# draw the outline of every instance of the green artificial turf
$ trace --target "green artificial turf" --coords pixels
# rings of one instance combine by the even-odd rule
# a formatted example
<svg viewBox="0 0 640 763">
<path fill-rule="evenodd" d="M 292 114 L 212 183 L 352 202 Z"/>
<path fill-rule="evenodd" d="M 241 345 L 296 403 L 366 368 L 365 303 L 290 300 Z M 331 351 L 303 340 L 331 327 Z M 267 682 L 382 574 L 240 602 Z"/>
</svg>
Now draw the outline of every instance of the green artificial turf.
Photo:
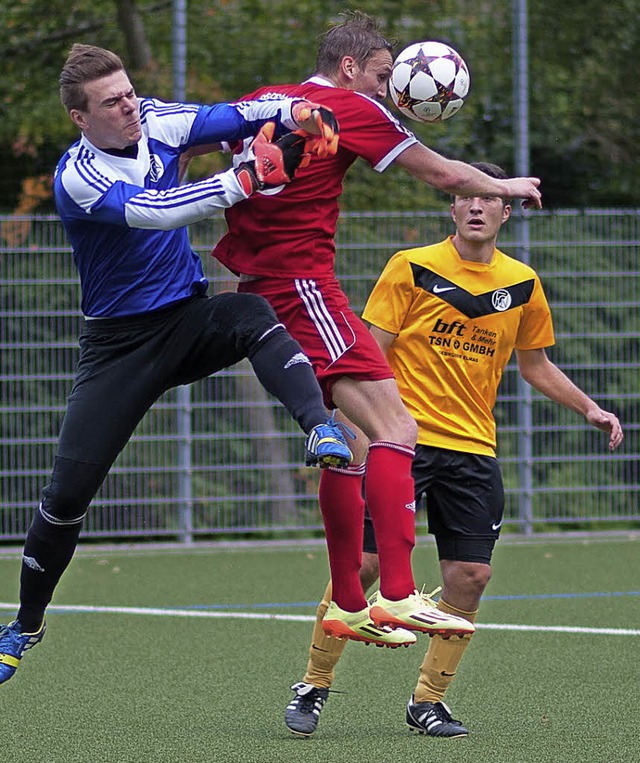
<svg viewBox="0 0 640 763">
<path fill-rule="evenodd" d="M 136 612 L 50 611 L 46 639 L 26 656 L 15 677 L 0 687 L 0 747 L 10 763 L 358 763 L 362 761 L 462 763 L 635 763 L 639 758 L 637 718 L 640 695 L 640 542 L 622 540 L 501 543 L 495 553 L 494 574 L 481 609 L 478 630 L 446 698 L 453 711 L 473 732 L 467 739 L 443 740 L 414 735 L 404 726 L 404 710 L 429 638 L 421 635 L 415 648 L 390 650 L 350 643 L 339 665 L 334 686 L 315 736 L 308 739 L 292 737 L 283 724 L 284 708 L 291 695 L 288 686 L 302 677 L 312 623 L 264 618 L 269 615 L 312 616 L 328 574 L 323 546 L 174 550 L 81 550 L 64 576 L 53 605 L 136 608 Z M 19 556 L 0 557 L 0 602 L 16 602 Z M 500 624 L 628 629 L 628 635 L 493 629 Z M 436 585 L 437 566 L 432 545 L 418 547 L 413 557 L 417 580 Z M 233 616 L 216 619 L 145 613 L 149 608 L 225 612 Z M 14 614 L 5 608 L 0 617 L 5 622 Z M 263 616 L 246 620 L 232 613 Z"/>
</svg>

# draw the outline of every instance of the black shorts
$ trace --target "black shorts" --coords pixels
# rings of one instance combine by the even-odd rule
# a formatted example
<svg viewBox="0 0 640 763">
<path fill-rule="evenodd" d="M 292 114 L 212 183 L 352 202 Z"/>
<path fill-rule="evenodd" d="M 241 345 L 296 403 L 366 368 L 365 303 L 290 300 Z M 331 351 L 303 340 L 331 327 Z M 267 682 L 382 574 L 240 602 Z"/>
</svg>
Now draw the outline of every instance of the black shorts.
<svg viewBox="0 0 640 763">
<path fill-rule="evenodd" d="M 251 356 L 261 343 L 262 336 L 279 323 L 273 310 L 262 297 L 224 293 L 213 296 L 196 296 L 169 307 L 139 316 L 88 320 L 80 338 L 80 356 L 75 379 L 63 421 L 51 480 L 43 492 L 43 504 L 54 516 L 72 518 L 82 514 L 97 491 L 115 459 L 128 441 L 137 425 L 155 401 L 169 389 L 204 378 Z"/>
<path fill-rule="evenodd" d="M 435 536 L 439 559 L 444 560 L 490 563 L 494 546 L 499 534 L 504 511 L 504 490 L 500 468 L 496 459 L 492 457 L 426 446 L 417 445 L 412 471 L 415 484 L 416 508 L 420 506 L 422 498 L 426 498 L 426 504 L 429 532 Z M 376 552 L 375 536 L 372 523 L 367 514 L 365 524 L 363 550 L 372 553 Z"/>
</svg>

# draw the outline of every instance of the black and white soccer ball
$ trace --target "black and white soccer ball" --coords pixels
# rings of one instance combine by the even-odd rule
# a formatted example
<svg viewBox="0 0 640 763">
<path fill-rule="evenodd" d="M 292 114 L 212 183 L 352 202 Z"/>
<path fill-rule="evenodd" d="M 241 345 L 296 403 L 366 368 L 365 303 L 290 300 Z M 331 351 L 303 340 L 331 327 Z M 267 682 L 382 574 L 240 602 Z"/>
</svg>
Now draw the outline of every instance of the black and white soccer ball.
<svg viewBox="0 0 640 763">
<path fill-rule="evenodd" d="M 443 43 L 435 41 L 426 41 L 412 44 L 403 50 L 397 57 L 394 63 L 389 83 L 389 91 L 393 101 L 401 113 L 412 119 L 423 122 L 434 122 L 448 119 L 461 108 L 469 91 L 470 83 L 469 71 L 464 61 L 457 51 Z"/>
</svg>

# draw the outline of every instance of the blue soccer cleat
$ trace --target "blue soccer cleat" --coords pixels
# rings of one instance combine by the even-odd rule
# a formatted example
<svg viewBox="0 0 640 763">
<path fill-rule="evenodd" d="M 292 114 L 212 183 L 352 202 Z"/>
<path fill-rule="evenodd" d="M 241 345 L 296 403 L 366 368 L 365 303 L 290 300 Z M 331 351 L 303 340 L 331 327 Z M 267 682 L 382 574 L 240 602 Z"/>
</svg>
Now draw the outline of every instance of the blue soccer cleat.
<svg viewBox="0 0 640 763">
<path fill-rule="evenodd" d="M 28 633 L 22 633 L 19 621 L 14 621 L 7 626 L 0 626 L 0 683 L 7 681 L 13 676 L 25 651 L 31 648 L 40 642 L 44 636 L 46 629 L 46 624 L 43 620 L 41 627 L 36 632 Z"/>
<path fill-rule="evenodd" d="M 317 466 L 324 468 L 331 466 L 345 468 L 351 463 L 353 456 L 347 444 L 340 424 L 336 423 L 333 419 L 329 419 L 326 423 L 317 425 L 309 432 L 306 443 L 306 452 L 305 465 L 310 466 Z"/>
</svg>

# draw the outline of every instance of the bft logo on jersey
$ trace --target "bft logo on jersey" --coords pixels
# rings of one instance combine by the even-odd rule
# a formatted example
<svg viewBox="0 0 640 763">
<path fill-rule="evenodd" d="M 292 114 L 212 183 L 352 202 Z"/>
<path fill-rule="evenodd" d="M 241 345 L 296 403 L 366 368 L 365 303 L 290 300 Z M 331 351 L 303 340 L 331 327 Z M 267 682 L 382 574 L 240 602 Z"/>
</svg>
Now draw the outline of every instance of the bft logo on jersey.
<svg viewBox="0 0 640 763">
<path fill-rule="evenodd" d="M 164 173 L 164 166 L 161 160 L 158 156 L 154 154 L 150 154 L 149 159 L 150 164 L 149 171 L 149 177 L 151 181 L 155 183 L 158 182 Z"/>
<path fill-rule="evenodd" d="M 508 310 L 511 306 L 512 300 L 511 294 L 505 289 L 497 289 L 492 295 L 491 301 L 495 310 L 500 312 Z"/>
</svg>

